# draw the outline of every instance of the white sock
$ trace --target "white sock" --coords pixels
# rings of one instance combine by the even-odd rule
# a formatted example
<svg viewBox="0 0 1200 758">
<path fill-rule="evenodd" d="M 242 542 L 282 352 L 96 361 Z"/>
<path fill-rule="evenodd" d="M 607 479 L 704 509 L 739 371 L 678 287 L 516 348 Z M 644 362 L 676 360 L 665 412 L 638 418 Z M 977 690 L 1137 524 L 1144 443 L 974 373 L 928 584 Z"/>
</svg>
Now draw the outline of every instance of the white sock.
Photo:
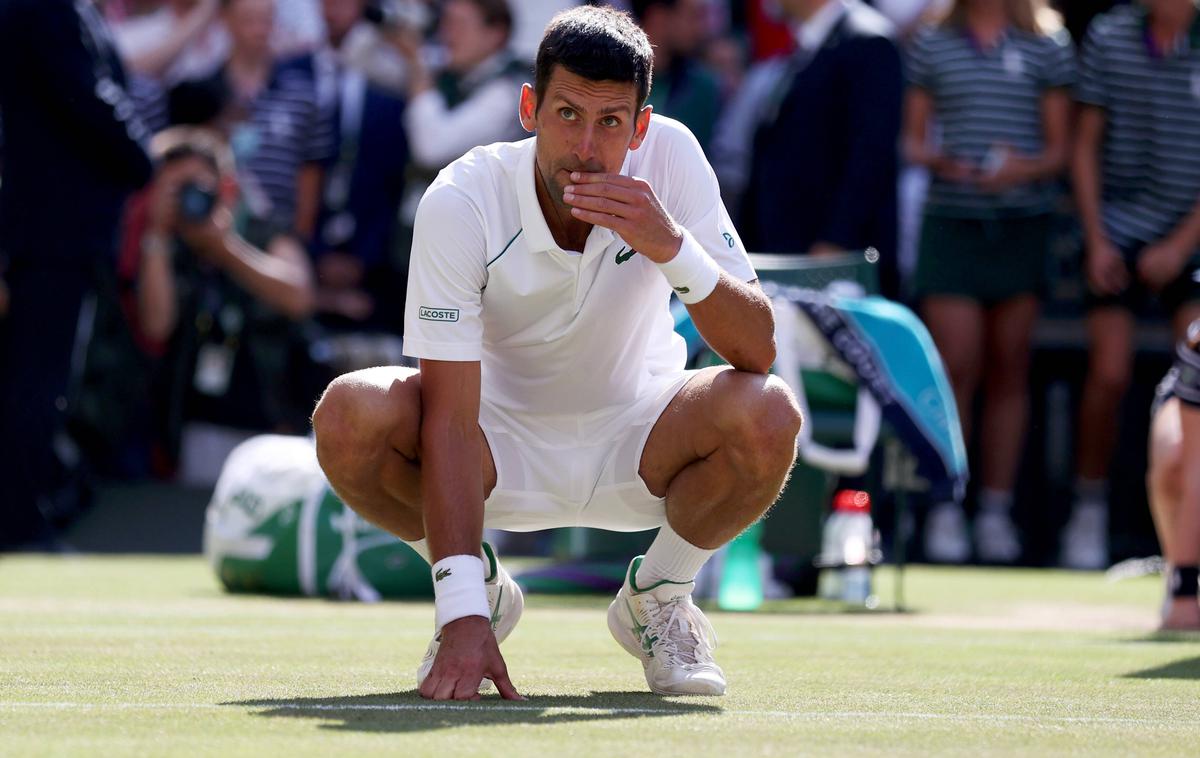
<svg viewBox="0 0 1200 758">
<path fill-rule="evenodd" d="M 1007 515 L 1011 512 L 1014 498 L 1012 491 L 987 488 L 982 488 L 979 494 L 979 505 L 980 511 Z"/>
<path fill-rule="evenodd" d="M 678 535 L 668 524 L 664 524 L 643 558 L 634 580 L 639 588 L 647 588 L 657 582 L 664 581 L 675 583 L 686 583 L 694 581 L 700 569 L 717 550 L 699 548 Z"/>
<path fill-rule="evenodd" d="M 425 538 L 413 541 L 403 541 L 427 562 L 431 565 L 433 563 L 429 547 Z"/>
<path fill-rule="evenodd" d="M 429 546 L 425 537 L 421 539 L 413 541 L 403 541 L 419 555 L 430 565 L 433 563 Z M 490 570 L 490 565 L 488 557 L 481 545 L 480 553 L 480 557 L 484 564 L 485 573 Z M 496 560 L 498 566 L 499 559 L 497 555 Z M 486 577 L 490 579 L 493 577 Z"/>
</svg>

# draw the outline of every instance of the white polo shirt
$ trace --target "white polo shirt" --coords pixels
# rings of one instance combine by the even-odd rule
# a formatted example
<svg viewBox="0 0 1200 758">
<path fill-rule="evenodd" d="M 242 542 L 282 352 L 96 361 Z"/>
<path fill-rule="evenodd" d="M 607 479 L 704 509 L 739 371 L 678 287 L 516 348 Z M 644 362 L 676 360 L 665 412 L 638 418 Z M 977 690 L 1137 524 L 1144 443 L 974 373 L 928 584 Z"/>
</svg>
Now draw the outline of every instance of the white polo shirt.
<svg viewBox="0 0 1200 758">
<path fill-rule="evenodd" d="M 501 143 L 475 148 L 442 170 L 421 201 L 416 218 L 410 263 L 403 352 L 424 360 L 481 361 L 482 403 L 503 415 L 544 417 L 557 427 L 571 417 L 597 419 L 677 380 L 686 360 L 684 340 L 675 334 L 669 307 L 671 288 L 657 267 L 607 228 L 593 227 L 582 253 L 561 250 L 553 239 L 538 202 L 534 181 L 535 138 L 513 143 Z M 685 230 L 684 244 L 701 246 L 728 273 L 747 282 L 757 277 L 721 200 L 716 178 L 694 136 L 680 122 L 653 114 L 643 145 L 627 154 L 621 173 L 646 179 L 665 208 Z"/>
</svg>

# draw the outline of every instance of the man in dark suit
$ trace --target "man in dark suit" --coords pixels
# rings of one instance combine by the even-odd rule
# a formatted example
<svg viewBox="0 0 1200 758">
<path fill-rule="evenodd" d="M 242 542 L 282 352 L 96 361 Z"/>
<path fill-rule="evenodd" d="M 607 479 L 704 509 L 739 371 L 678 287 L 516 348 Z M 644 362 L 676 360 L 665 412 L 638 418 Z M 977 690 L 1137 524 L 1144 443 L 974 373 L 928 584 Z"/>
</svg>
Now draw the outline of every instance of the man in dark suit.
<svg viewBox="0 0 1200 758">
<path fill-rule="evenodd" d="M 735 192 L 741 191 L 739 228 L 749 249 L 759 252 L 820 253 L 875 247 L 879 251 L 885 292 L 895 290 L 897 146 L 903 89 L 900 56 L 892 37 L 892 26 L 883 16 L 857 0 L 779 0 L 783 9 L 798 26 L 796 51 L 787 59 L 768 62 L 749 76 L 745 90 L 734 103 L 718 138 L 718 152 L 743 152 L 743 168 L 728 171 Z M 725 183 L 722 167 L 730 164 L 726 154 L 715 161 Z"/>
<path fill-rule="evenodd" d="M 317 54 L 315 64 L 322 83 L 319 89 L 331 97 L 338 156 L 327 167 L 318 230 L 313 246 L 318 276 L 318 306 L 323 324 L 339 331 L 383 330 L 398 334 L 403 331 L 405 279 L 404 264 L 395 253 L 402 243 L 397 237 L 398 217 L 409 159 L 408 139 L 403 126 L 405 101 L 372 80 L 372 68 L 354 55 L 355 35 L 363 29 L 364 0 L 322 0 L 329 45 Z M 376 58 L 388 51 L 399 57 L 395 49 L 386 48 L 388 36 L 380 34 L 382 48 L 376 48 Z"/>
<path fill-rule="evenodd" d="M 0 0 L 0 110 L 4 118 L 4 180 L 0 190 L 0 255 L 7 259 L 6 279 L 10 292 L 9 312 L 0 324 L 0 549 L 50 547 L 53 535 L 39 507 L 52 475 L 52 438 L 61 423 L 80 309 L 97 265 L 113 265 L 117 227 L 126 193 L 148 181 L 152 166 L 143 146 L 148 137 L 125 90 L 125 76 L 101 16 L 89 0 Z"/>
</svg>

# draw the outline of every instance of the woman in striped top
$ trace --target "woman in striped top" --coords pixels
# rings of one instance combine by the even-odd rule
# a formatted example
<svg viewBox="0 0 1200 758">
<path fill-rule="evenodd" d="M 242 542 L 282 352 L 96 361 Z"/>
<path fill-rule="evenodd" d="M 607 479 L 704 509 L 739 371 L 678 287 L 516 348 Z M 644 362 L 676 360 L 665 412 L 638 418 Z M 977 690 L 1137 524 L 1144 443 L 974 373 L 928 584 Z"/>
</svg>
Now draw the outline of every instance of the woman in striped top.
<svg viewBox="0 0 1200 758">
<path fill-rule="evenodd" d="M 970 431 L 975 392 L 983 385 L 981 509 L 975 523 L 977 557 L 986 562 L 1011 563 L 1019 557 L 1020 545 L 1011 517 L 1012 491 L 1027 422 L 1027 378 L 1032 331 L 1038 313 L 1055 191 L 1053 179 L 1062 171 L 1067 153 L 1068 89 L 1074 82 L 1073 56 L 1067 35 L 1051 23 L 1055 17 L 1036 0 L 956 0 L 942 22 L 917 34 L 911 50 L 903 141 L 905 158 L 932 171 L 919 248 L 915 287 L 923 316 L 947 366 L 967 435 Z M 961 508 L 948 504 L 935 507 L 928 522 L 926 549 L 933 560 L 962 561 L 969 551 Z"/>
<path fill-rule="evenodd" d="M 1073 183 L 1084 238 L 1089 340 L 1089 367 L 1081 402 L 1074 505 L 1062 539 L 1062 563 L 1071 568 L 1103 568 L 1108 564 L 1107 475 L 1117 437 L 1120 405 L 1132 376 L 1135 320 L 1153 299 L 1170 316 L 1175 336 L 1180 339 L 1189 323 L 1200 316 L 1200 84 L 1200 14 L 1193 0 L 1147 0 L 1115 9 L 1094 18 L 1082 47 L 1080 81 L 1076 96 L 1080 105 L 1072 165 Z"/>
</svg>

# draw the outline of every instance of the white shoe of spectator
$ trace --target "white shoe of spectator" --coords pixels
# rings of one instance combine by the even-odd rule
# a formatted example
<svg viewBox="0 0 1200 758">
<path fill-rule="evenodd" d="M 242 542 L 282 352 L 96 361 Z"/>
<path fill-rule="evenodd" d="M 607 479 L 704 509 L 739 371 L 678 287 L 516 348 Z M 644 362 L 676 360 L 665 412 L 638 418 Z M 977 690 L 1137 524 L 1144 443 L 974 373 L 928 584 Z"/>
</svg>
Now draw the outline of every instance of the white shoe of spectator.
<svg viewBox="0 0 1200 758">
<path fill-rule="evenodd" d="M 981 562 L 997 564 L 1011 564 L 1016 562 L 1022 552 L 1017 529 L 1009 513 L 1005 510 L 983 510 L 976 517 L 974 526 L 976 553 Z"/>
<path fill-rule="evenodd" d="M 1107 508 L 1105 504 L 1093 503 L 1077 503 L 1074 507 L 1070 518 L 1064 529 L 1062 537 L 1061 565 L 1071 569 L 1094 570 L 1107 568 L 1109 563 L 1108 552 L 1108 539 Z"/>
<path fill-rule="evenodd" d="M 931 562 L 956 564 L 966 562 L 970 555 L 970 545 L 964 513 L 960 505 L 951 502 L 936 504 L 931 508 L 926 521 L 924 535 L 925 558 Z"/>
</svg>

